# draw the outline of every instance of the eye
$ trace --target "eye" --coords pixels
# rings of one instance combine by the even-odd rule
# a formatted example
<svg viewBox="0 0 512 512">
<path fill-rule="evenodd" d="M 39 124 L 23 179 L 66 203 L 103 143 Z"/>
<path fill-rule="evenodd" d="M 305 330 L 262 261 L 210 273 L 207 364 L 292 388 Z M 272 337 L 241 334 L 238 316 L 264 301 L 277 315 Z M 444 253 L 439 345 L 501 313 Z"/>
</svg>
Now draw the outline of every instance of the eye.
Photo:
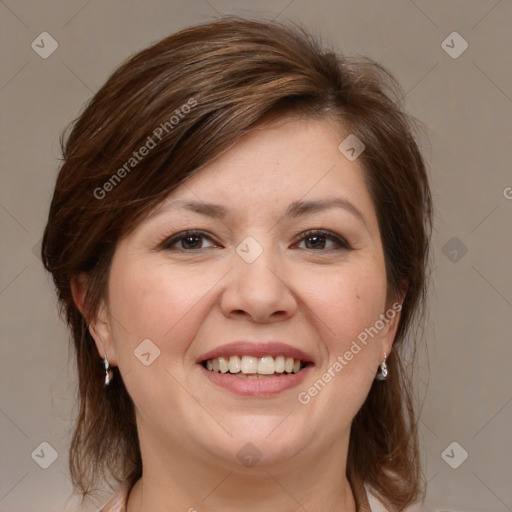
<svg viewBox="0 0 512 512">
<path fill-rule="evenodd" d="M 207 240 L 212 243 L 211 248 L 216 246 L 213 242 L 212 238 L 204 232 L 199 230 L 189 230 L 178 233 L 167 238 L 160 244 L 160 248 L 167 250 L 174 250 L 191 251 L 209 248 L 204 244 L 204 240 Z"/>
<path fill-rule="evenodd" d="M 164 239 L 158 246 L 164 250 L 173 250 L 191 252 L 218 246 L 210 235 L 200 230 L 187 230 L 175 234 Z M 304 249 L 316 251 L 343 250 L 350 250 L 351 248 L 347 241 L 342 237 L 332 232 L 324 230 L 313 230 L 303 233 L 302 237 L 296 246 Z M 305 242 L 305 246 L 300 247 L 303 242 Z M 205 241 L 209 244 L 208 246 Z"/>
<path fill-rule="evenodd" d="M 339 249 L 350 250 L 351 248 L 347 241 L 344 238 L 329 231 L 321 230 L 314 230 L 303 233 L 299 246 L 304 240 L 306 244 L 305 250 L 334 250 Z"/>
</svg>

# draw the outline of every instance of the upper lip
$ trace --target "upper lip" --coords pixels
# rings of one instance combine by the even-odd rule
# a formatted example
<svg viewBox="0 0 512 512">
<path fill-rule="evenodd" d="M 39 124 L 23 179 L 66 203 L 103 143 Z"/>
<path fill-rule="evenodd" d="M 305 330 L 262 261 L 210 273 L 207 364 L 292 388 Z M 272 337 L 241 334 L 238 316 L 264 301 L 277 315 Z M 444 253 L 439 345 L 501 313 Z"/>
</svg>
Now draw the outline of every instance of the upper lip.
<svg viewBox="0 0 512 512">
<path fill-rule="evenodd" d="M 251 356 L 256 357 L 273 356 L 277 356 L 281 355 L 287 357 L 292 357 L 300 360 L 304 362 L 312 362 L 312 356 L 305 352 L 293 346 L 280 342 L 275 341 L 265 342 L 249 341 L 238 341 L 226 344 L 215 348 L 203 354 L 197 359 L 197 363 L 223 356 L 227 357 L 236 355 L 241 356 Z"/>
</svg>

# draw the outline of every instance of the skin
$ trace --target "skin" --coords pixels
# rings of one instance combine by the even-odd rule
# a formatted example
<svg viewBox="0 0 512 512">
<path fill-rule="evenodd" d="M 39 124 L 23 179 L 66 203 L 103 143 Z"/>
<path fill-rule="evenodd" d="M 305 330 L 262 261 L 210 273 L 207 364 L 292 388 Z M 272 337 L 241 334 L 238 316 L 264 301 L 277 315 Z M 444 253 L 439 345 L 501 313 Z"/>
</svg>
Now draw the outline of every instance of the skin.
<svg viewBox="0 0 512 512">
<path fill-rule="evenodd" d="M 107 354 L 110 364 L 119 368 L 135 406 L 144 472 L 130 495 L 127 512 L 183 510 L 261 511 L 324 510 L 355 511 L 354 496 L 345 474 L 350 425 L 372 386 L 378 365 L 391 350 L 399 317 L 398 313 L 306 406 L 298 402 L 297 393 L 308 389 L 347 350 L 360 333 L 389 309 L 384 258 L 376 215 L 359 160 L 349 161 L 337 148 L 346 135 L 330 120 L 284 119 L 262 127 L 247 136 L 173 192 L 142 224 L 119 242 L 112 262 L 107 295 L 90 329 L 101 355 Z M 195 360 L 203 353 L 226 343 L 242 339 L 277 340 L 297 347 L 313 355 L 315 366 L 302 384 L 272 397 L 242 397 L 212 384 L 202 373 Z M 361 212 L 363 220 L 346 209 L 332 208 L 293 219 L 282 216 L 290 203 L 299 200 L 319 200 L 342 196 Z M 180 198 L 223 205 L 232 213 L 222 220 L 167 206 Z M 249 235 L 264 249 L 254 263 L 246 263 L 234 250 Z M 161 354 L 147 367 L 134 356 L 134 349 L 147 338 L 159 348 Z M 159 243 L 174 234 L 191 229 L 204 230 L 211 238 L 176 241 L 171 248 L 163 249 Z M 262 457 L 255 466 L 245 467 L 236 455 L 248 441 L 257 447 Z M 326 229 L 346 239 L 352 249 L 345 249 L 329 238 L 304 237 L 304 231 Z M 85 285 L 78 280 L 72 285 L 76 302 L 81 307 Z"/>
</svg>

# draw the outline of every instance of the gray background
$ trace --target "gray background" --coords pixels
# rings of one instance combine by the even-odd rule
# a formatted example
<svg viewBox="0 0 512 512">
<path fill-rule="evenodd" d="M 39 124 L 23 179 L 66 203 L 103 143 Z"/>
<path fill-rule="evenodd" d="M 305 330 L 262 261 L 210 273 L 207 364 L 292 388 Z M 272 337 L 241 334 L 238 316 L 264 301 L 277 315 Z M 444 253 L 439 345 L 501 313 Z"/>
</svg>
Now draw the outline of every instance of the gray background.
<svg viewBox="0 0 512 512">
<path fill-rule="evenodd" d="M 512 511 L 510 430 L 512 410 L 511 347 L 512 308 L 511 235 L 512 191 L 510 120 L 512 111 L 512 6 L 510 1 L 414 1 L 277 0 L 256 2 L 215 0 L 126 2 L 93 0 L 51 1 L 5 0 L 0 3 L 2 60 L 0 84 L 2 162 L 0 212 L 2 249 L 0 278 L 1 334 L 0 428 L 1 432 L 0 510 L 7 512 L 75 510 L 67 468 L 67 449 L 74 405 L 74 376 L 67 349 L 67 333 L 56 312 L 54 293 L 37 255 L 58 165 L 60 133 L 123 58 L 184 26 L 210 20 L 223 13 L 298 20 L 333 43 L 345 53 L 369 55 L 390 68 L 405 89 L 407 110 L 424 122 L 428 136 L 422 144 L 430 167 L 436 211 L 435 219 L 433 279 L 426 339 L 428 349 L 421 352 L 423 402 L 421 436 L 428 490 L 426 510 Z M 30 45 L 45 30 L 58 42 L 58 49 L 45 60 Z M 470 46 L 455 59 L 444 50 L 441 43 L 456 30 Z M 39 444 L 47 441 L 59 456 L 46 470 L 38 465 L 51 462 L 51 450 Z M 462 40 L 450 38 L 446 42 L 452 53 L 461 51 Z M 464 450 L 470 455 L 456 470 L 449 466 L 460 464 Z M 103 502 L 89 503 L 92 511 Z"/>
</svg>

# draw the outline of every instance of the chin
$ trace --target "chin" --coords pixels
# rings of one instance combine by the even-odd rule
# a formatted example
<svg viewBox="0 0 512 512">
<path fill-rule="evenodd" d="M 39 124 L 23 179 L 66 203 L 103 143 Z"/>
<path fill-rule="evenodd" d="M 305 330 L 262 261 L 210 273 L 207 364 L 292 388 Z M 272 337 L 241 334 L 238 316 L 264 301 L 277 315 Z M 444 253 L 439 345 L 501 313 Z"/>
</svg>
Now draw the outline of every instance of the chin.
<svg viewBox="0 0 512 512">
<path fill-rule="evenodd" d="M 291 431 L 288 423 L 286 428 L 278 428 L 280 424 L 286 415 L 279 417 L 274 416 L 268 417 L 254 417 L 236 418 L 236 424 L 229 430 L 233 437 L 225 436 L 215 446 L 209 439 L 211 452 L 215 452 L 215 458 L 222 457 L 230 466 L 234 463 L 238 471 L 244 468 L 253 468 L 257 466 L 261 468 L 285 464 L 310 445 L 311 440 L 297 432 Z"/>
</svg>

